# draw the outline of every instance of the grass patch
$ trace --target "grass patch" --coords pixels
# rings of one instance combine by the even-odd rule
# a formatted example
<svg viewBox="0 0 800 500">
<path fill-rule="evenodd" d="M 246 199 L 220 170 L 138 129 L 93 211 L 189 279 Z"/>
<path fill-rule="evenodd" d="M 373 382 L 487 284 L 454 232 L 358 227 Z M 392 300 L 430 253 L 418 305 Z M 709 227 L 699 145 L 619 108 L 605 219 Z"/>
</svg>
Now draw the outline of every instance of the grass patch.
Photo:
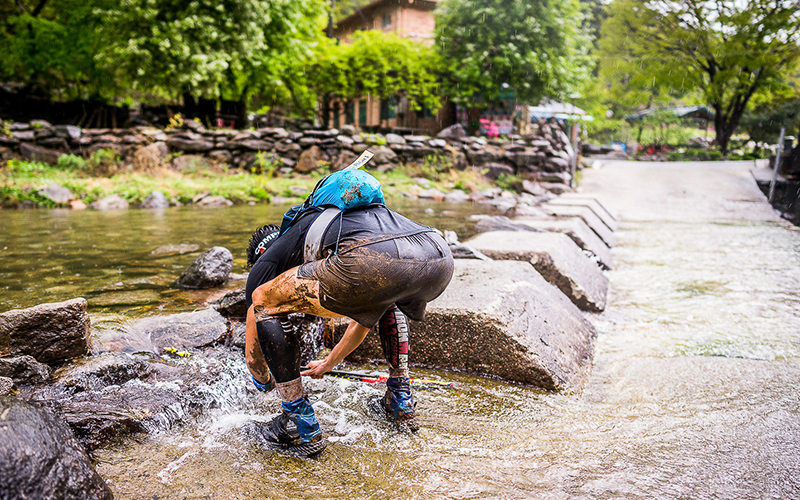
<svg viewBox="0 0 800 500">
<path fill-rule="evenodd" d="M 255 174 L 237 170 L 216 172 L 208 169 L 179 173 L 166 168 L 146 173 L 122 169 L 118 159 L 104 153 L 85 160 L 73 155 L 63 155 L 56 165 L 15 160 L 10 161 L 0 168 L 0 206 L 12 208 L 25 201 L 31 201 L 35 206 L 52 208 L 56 204 L 37 193 L 53 182 L 66 188 L 87 205 L 112 194 L 118 194 L 134 205 L 138 205 L 154 191 L 162 191 L 168 198 L 187 204 L 200 194 L 223 196 L 235 203 L 269 203 L 278 200 L 300 203 L 307 196 L 326 171 L 321 170 L 309 175 L 295 174 L 279 175 L 275 166 L 264 157 Z M 456 188 L 471 194 L 493 185 L 476 170 L 455 170 L 446 158 L 432 158 L 422 164 L 403 165 L 386 172 L 370 170 L 382 184 L 386 197 L 402 196 L 419 188 L 417 178 L 427 178 L 432 187 L 446 193 Z"/>
</svg>

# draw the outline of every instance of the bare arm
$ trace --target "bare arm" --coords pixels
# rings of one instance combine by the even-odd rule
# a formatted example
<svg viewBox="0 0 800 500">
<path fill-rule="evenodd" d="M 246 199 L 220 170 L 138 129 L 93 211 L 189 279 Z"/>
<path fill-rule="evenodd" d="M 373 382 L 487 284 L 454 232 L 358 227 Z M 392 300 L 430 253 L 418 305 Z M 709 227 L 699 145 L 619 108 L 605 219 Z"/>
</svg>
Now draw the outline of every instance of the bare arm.
<svg viewBox="0 0 800 500">
<path fill-rule="evenodd" d="M 331 370 L 356 348 L 361 344 L 369 331 L 369 328 L 363 326 L 352 319 L 349 325 L 341 340 L 334 347 L 330 353 L 324 360 L 312 361 L 309 364 L 309 369 L 300 374 L 314 378 L 322 378 L 323 375 Z"/>
</svg>

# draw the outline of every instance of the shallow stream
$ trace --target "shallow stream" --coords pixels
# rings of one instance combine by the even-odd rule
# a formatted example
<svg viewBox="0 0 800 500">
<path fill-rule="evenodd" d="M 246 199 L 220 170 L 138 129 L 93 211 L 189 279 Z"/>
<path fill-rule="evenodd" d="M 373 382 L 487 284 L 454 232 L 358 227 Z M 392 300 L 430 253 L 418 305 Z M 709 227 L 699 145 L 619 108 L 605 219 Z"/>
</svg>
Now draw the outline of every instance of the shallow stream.
<svg viewBox="0 0 800 500">
<path fill-rule="evenodd" d="M 609 310 L 590 319 L 600 331 L 593 373 L 582 395 L 564 396 L 446 371 L 414 370 L 413 375 L 457 382 L 456 390 L 416 391 L 421 432 L 411 436 L 371 417 L 365 405 L 368 396 L 382 393 L 382 387 L 328 378 L 307 383 L 321 426 L 332 443 L 320 459 L 299 459 L 258 448 L 241 430 L 246 421 L 271 419 L 280 408 L 276 394 L 256 394 L 247 388 L 245 363 L 234 353 L 207 359 L 190 357 L 185 364 L 223 363 L 225 375 L 207 388 L 218 406 L 178 428 L 162 428 L 95 453 L 97 468 L 119 499 L 404 498 L 464 499 L 479 498 L 694 498 L 798 498 L 800 494 L 800 274 L 800 231 L 780 222 L 720 218 L 713 220 L 677 220 L 655 215 L 623 220 L 617 238 Z M 89 299 L 92 321 L 197 308 L 196 297 L 170 285 L 199 252 L 154 258 L 152 250 L 166 244 L 225 245 L 235 253 L 235 272 L 242 272 L 245 242 L 252 228 L 277 214 L 266 207 L 236 207 L 218 210 L 172 209 L 160 214 L 136 210 L 117 214 L 88 212 L 3 211 L 1 221 L 0 311 L 83 295 Z M 432 205 L 434 216 L 426 218 L 421 206 L 400 209 L 425 222 L 457 231 L 463 242 L 472 228 L 463 216 L 441 214 L 454 208 Z"/>
</svg>

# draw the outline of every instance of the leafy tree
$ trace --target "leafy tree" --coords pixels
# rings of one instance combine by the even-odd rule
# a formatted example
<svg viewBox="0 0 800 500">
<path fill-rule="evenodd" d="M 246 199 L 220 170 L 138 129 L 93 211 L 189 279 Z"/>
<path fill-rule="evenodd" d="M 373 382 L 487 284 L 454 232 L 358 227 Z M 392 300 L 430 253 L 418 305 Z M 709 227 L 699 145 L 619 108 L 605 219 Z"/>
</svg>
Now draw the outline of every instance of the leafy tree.
<svg viewBox="0 0 800 500">
<path fill-rule="evenodd" d="M 97 65 L 95 59 L 101 48 L 107 43 L 97 31 L 104 21 L 95 9 L 104 4 L 107 0 L 18 0 L 0 3 L 0 44 L 3 54 L 0 58 L 0 80 L 24 83 L 29 92 L 47 97 L 76 98 L 98 97 L 113 87 L 113 82 Z"/>
<path fill-rule="evenodd" d="M 658 96 L 676 90 L 697 89 L 701 97 L 715 112 L 716 143 L 723 154 L 727 152 L 729 142 L 752 98 L 760 93 L 784 86 L 783 74 L 795 66 L 800 58 L 798 39 L 800 35 L 800 9 L 796 0 L 651 0 L 647 1 L 616 0 L 609 6 L 610 14 L 602 35 L 614 37 L 607 42 L 601 42 L 601 59 L 606 66 L 614 65 L 627 88 L 645 89 L 647 80 L 652 82 L 650 89 L 658 89 Z"/>
<path fill-rule="evenodd" d="M 281 84 L 278 80 L 282 68 L 295 56 L 311 49 L 324 23 L 323 0 L 122 0 L 103 11 L 106 18 L 105 31 L 116 35 L 126 42 L 112 45 L 101 56 L 105 68 L 116 73 L 119 80 L 125 87 L 155 98 L 174 98 L 178 92 L 205 97 L 216 97 L 221 94 L 243 101 L 257 91 Z"/>
<path fill-rule="evenodd" d="M 510 89 L 520 101 L 537 102 L 545 95 L 556 97 L 567 95 L 577 90 L 589 75 L 591 60 L 588 54 L 591 44 L 580 3 L 576 0 L 550 1 L 492 0 L 445 0 L 437 7 L 435 35 L 437 48 L 441 54 L 443 93 L 458 102 L 467 103 L 479 96 L 486 102 L 497 100 Z"/>
<path fill-rule="evenodd" d="M 440 105 L 437 90 L 438 85 L 434 71 L 437 66 L 435 53 L 429 47 L 409 39 L 400 37 L 394 34 L 374 30 L 357 32 L 350 43 L 337 43 L 331 40 L 320 46 L 316 61 L 311 62 L 307 70 L 310 85 L 326 104 L 337 98 L 347 107 L 354 100 L 369 96 L 380 98 L 389 98 L 402 91 L 406 92 L 412 109 L 419 109 L 420 103 L 435 111 Z"/>
</svg>

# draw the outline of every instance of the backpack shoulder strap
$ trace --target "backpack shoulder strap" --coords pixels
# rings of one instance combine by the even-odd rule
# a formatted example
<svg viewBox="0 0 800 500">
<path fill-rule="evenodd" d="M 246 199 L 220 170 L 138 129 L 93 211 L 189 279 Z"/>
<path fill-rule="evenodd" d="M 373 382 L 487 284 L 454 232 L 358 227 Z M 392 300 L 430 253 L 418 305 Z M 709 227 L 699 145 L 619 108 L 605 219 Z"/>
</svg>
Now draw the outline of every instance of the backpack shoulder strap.
<svg viewBox="0 0 800 500">
<path fill-rule="evenodd" d="M 324 237 L 327 230 L 334 218 L 342 212 L 338 207 L 328 207 L 320 214 L 308 228 L 304 241 L 304 262 L 308 262 L 317 260 L 321 257 L 320 253 L 322 246 Z"/>
</svg>

